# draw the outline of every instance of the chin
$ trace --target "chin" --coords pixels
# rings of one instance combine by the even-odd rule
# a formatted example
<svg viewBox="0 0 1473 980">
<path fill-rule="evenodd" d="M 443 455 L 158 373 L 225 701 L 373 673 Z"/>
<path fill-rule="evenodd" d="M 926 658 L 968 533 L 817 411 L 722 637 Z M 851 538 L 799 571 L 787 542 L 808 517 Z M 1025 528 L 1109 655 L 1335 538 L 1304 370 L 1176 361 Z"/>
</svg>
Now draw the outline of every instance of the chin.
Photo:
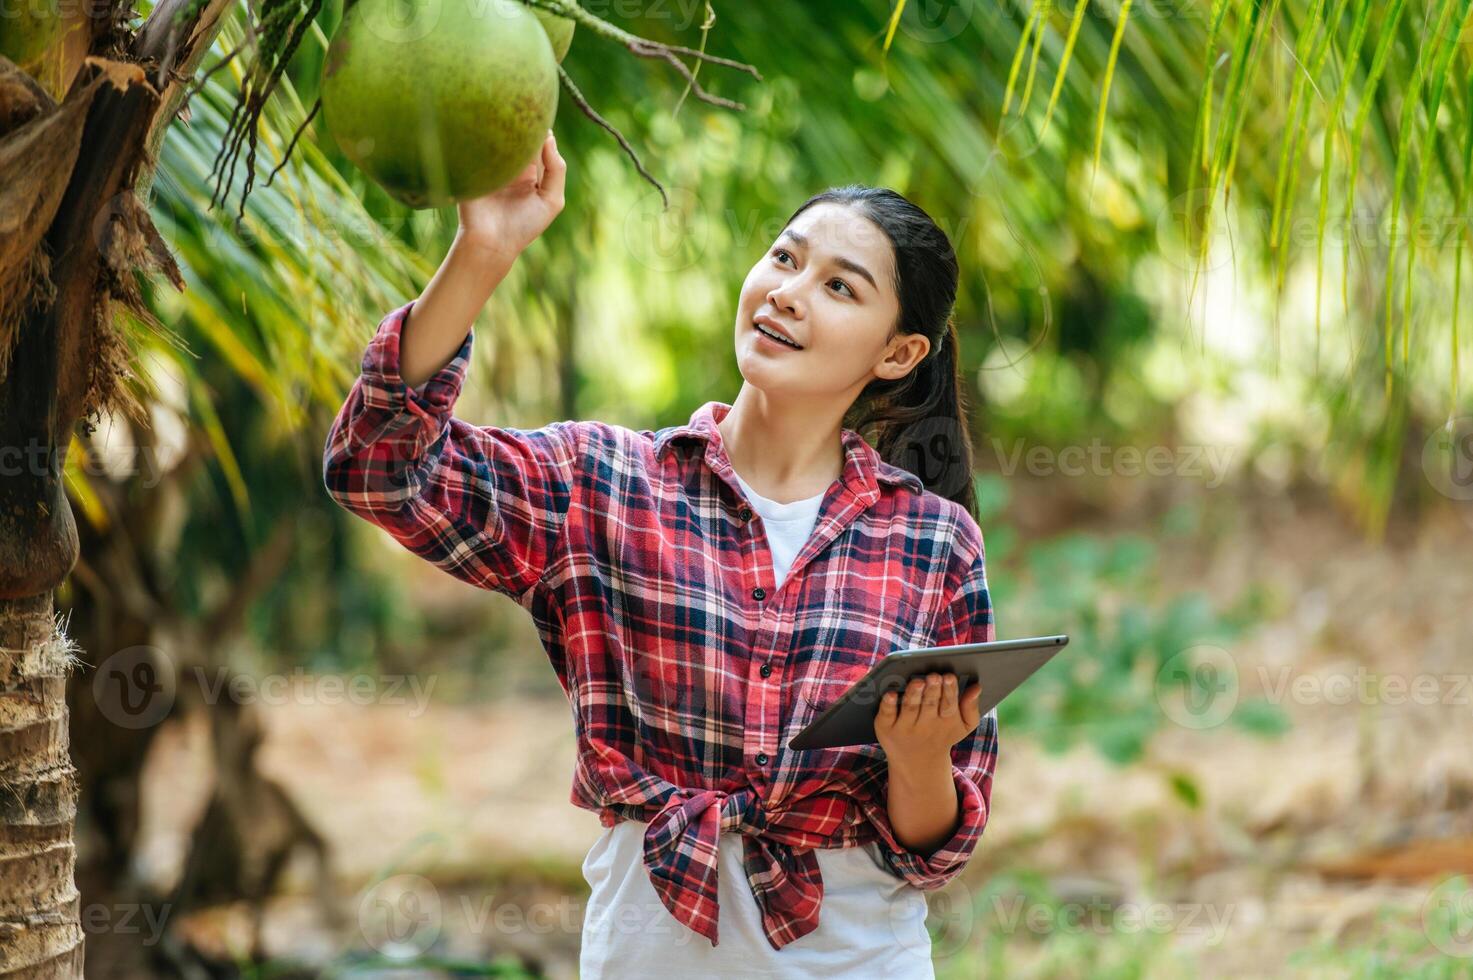
<svg viewBox="0 0 1473 980">
<path fill-rule="evenodd" d="M 762 363 L 759 355 L 748 354 L 738 356 L 738 369 L 746 383 L 768 395 L 775 395 L 794 387 L 794 379 L 773 368 L 770 364 Z"/>
</svg>

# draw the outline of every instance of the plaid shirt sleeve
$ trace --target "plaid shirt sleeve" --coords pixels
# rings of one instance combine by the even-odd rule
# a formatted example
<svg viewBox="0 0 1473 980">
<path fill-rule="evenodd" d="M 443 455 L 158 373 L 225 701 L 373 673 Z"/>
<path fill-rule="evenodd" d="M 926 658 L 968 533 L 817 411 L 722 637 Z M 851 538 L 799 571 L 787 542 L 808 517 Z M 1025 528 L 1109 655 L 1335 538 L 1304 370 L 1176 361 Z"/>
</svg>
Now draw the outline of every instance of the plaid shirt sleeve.
<svg viewBox="0 0 1473 980">
<path fill-rule="evenodd" d="M 958 827 L 950 838 L 927 856 L 909 849 L 897 841 L 884 803 L 888 798 L 888 768 L 878 786 L 877 799 L 866 800 L 862 808 L 880 834 L 878 851 L 891 873 L 923 890 L 940 889 L 964 869 L 982 836 L 990 811 L 990 799 L 998 745 L 995 708 L 980 719 L 978 728 L 951 748 L 952 772 L 960 806 Z M 974 539 L 967 552 L 973 554 L 942 612 L 934 646 L 993 641 L 995 631 L 980 530 L 969 517 L 964 522 L 972 531 L 962 537 Z"/>
<path fill-rule="evenodd" d="M 532 430 L 473 425 L 451 415 L 466 376 L 474 333 L 472 329 L 453 358 L 422 385 L 409 389 L 399 373 L 401 329 L 414 301 L 386 315 L 362 358 L 361 371 L 330 429 L 324 453 L 324 484 L 333 501 L 386 531 L 408 549 L 469 584 L 511 596 L 521 603 L 546 570 L 570 505 L 584 433 L 581 422 L 557 422 Z"/>
</svg>

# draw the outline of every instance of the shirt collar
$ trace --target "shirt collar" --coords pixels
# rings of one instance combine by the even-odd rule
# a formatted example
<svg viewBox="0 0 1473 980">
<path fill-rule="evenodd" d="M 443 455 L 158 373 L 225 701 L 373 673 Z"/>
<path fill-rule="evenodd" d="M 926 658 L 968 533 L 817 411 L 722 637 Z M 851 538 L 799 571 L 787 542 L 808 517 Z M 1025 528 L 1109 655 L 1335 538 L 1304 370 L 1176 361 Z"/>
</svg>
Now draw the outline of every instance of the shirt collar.
<svg viewBox="0 0 1473 980">
<path fill-rule="evenodd" d="M 840 432 L 845 457 L 840 478 L 858 495 L 879 497 L 878 483 L 909 487 L 916 493 L 922 493 L 925 487 L 919 477 L 905 469 L 886 462 L 872 446 L 856 431 L 844 427 Z M 718 401 L 708 401 L 694 411 L 687 423 L 658 430 L 654 437 L 654 451 L 657 458 L 661 457 L 679 440 L 706 442 L 705 459 L 714 469 L 729 465 L 717 425 L 731 409 L 732 405 Z"/>
</svg>

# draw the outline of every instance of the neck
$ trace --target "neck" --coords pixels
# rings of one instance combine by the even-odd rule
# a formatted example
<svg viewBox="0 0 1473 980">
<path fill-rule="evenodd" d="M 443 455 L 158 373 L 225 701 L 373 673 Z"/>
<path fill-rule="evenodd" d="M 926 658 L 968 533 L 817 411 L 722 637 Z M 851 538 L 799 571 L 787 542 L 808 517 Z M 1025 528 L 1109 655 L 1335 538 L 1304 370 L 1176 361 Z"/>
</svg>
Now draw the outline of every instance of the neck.
<svg viewBox="0 0 1473 980">
<path fill-rule="evenodd" d="M 772 399 L 758 389 L 744 383 L 725 418 L 717 425 L 728 459 L 735 470 L 757 493 L 779 502 L 789 502 L 822 493 L 842 474 L 844 458 L 842 431 L 843 405 Z"/>
</svg>

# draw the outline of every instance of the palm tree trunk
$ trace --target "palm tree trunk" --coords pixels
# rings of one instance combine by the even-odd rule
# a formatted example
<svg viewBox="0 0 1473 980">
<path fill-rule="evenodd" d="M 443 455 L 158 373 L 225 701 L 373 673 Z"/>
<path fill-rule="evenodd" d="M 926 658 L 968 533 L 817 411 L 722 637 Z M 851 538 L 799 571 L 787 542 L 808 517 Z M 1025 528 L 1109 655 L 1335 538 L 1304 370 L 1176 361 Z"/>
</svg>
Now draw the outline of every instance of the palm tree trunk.
<svg viewBox="0 0 1473 980">
<path fill-rule="evenodd" d="M 52 591 L 64 581 L 79 557 L 77 531 L 63 487 L 63 465 L 75 423 L 94 409 L 123 406 L 119 338 L 112 320 L 112 301 L 136 299 L 127 285 L 149 253 L 182 289 L 182 280 L 136 194 L 141 179 L 146 186 L 161 131 L 172 122 L 185 84 L 219 30 L 231 0 L 160 0 L 124 61 L 111 48 L 100 57 L 66 68 L 70 96 L 59 105 L 16 74 L 15 66 L 0 58 L 0 204 L 0 214 L 28 216 L 5 225 L 0 247 L 0 537 L 0 978 L 82 977 L 85 956 L 73 837 L 78 778 L 70 760 L 65 685 L 74 650 L 54 615 Z M 113 0 L 95 23 L 108 25 L 132 9 L 128 0 Z"/>
<path fill-rule="evenodd" d="M 50 592 L 19 599 L 0 599 L 0 761 L 0 978 L 81 977 L 85 943 L 79 917 L 79 894 L 74 883 L 75 851 L 72 836 L 77 803 L 77 779 L 68 754 L 68 714 L 65 696 L 66 674 L 77 661 L 55 617 Z"/>
</svg>

